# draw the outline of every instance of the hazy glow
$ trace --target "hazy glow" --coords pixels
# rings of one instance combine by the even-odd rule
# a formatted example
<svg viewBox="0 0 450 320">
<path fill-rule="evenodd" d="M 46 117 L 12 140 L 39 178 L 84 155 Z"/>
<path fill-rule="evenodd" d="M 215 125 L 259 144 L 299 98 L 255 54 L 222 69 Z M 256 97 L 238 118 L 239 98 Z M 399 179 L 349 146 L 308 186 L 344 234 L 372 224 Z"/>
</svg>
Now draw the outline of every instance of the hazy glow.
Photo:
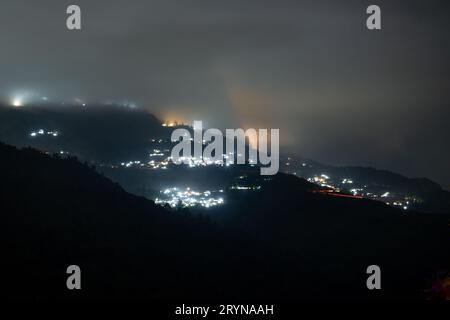
<svg viewBox="0 0 450 320">
<path fill-rule="evenodd" d="M 12 105 L 15 107 L 19 107 L 23 106 L 22 100 L 19 98 L 14 98 L 12 101 Z"/>
</svg>

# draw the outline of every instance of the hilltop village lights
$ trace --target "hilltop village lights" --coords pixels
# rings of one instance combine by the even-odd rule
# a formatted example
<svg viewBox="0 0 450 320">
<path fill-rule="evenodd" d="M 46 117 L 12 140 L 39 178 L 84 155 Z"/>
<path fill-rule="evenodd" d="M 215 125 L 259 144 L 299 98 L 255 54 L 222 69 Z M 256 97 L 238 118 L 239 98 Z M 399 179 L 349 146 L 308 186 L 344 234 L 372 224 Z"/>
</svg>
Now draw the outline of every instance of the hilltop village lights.
<svg viewBox="0 0 450 320">
<path fill-rule="evenodd" d="M 222 196 L 216 197 L 212 196 L 212 192 L 208 190 L 201 192 L 196 191 L 190 189 L 192 188 L 181 189 L 175 187 L 171 188 L 168 188 L 162 191 L 161 192 L 163 198 L 156 198 L 155 201 L 156 204 L 167 204 L 174 208 L 178 206 L 186 207 L 190 207 L 199 206 L 207 208 L 216 206 L 224 204 L 224 200 Z M 219 193 L 223 193 L 223 190 L 219 190 Z"/>
<path fill-rule="evenodd" d="M 259 129 L 258 132 L 254 129 L 226 129 L 226 155 L 235 151 L 235 138 L 237 141 L 237 155 L 236 164 L 245 164 L 246 145 L 245 143 L 246 137 L 251 141 L 258 141 L 258 149 L 249 148 L 249 162 L 255 164 L 259 161 L 263 165 L 270 165 L 260 169 L 261 175 L 275 175 L 279 169 L 279 129 L 270 129 L 270 156 L 268 150 L 268 129 Z M 194 141 L 194 158 L 199 159 L 209 159 L 213 162 L 219 164 L 223 164 L 223 154 L 225 154 L 223 144 L 224 138 L 222 132 L 218 129 L 208 129 L 203 133 L 202 121 L 194 121 L 193 127 L 194 131 L 194 137 L 192 141 L 190 130 L 182 128 L 178 128 L 173 131 L 171 137 L 171 142 L 178 142 L 173 148 L 171 154 L 172 161 L 176 164 L 186 163 L 186 159 L 192 158 L 192 149 L 191 142 Z M 234 158 L 228 158 L 225 160 L 227 164 L 234 164 Z M 208 142 L 207 146 L 203 149 L 203 143 Z"/>
</svg>

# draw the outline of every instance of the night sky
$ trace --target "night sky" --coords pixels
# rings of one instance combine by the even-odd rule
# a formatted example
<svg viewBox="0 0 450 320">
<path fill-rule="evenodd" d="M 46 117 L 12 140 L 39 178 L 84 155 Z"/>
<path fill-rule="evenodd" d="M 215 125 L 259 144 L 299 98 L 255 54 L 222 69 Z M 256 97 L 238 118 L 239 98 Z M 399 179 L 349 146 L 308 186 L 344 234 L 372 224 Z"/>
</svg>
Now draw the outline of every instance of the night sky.
<svg viewBox="0 0 450 320">
<path fill-rule="evenodd" d="M 281 145 L 299 154 L 328 164 L 345 165 L 368 165 L 391 170 L 414 177 L 427 176 L 450 189 L 450 147 L 450 48 L 448 32 L 450 28 L 450 7 L 447 1 L 348 1 L 174 0 L 114 0 L 40 1 L 2 0 L 0 4 L 0 99 L 8 102 L 18 96 L 22 98 L 25 106 L 45 97 L 50 101 L 59 101 L 112 102 L 134 104 L 164 118 L 188 121 L 203 120 L 205 126 L 224 128 L 248 127 L 263 128 L 280 128 Z M 68 31 L 66 27 L 66 7 L 76 3 L 82 8 L 82 31 Z M 366 7 L 371 4 L 380 5 L 382 12 L 382 31 L 369 31 L 366 27 Z"/>
</svg>

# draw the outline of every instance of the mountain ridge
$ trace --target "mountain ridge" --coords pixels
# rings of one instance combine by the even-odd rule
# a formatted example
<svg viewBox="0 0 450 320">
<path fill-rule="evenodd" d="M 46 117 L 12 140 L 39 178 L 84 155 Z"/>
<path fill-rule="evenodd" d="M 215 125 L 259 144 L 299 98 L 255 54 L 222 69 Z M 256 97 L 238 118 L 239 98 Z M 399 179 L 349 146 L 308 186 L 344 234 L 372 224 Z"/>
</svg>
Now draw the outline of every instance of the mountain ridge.
<svg viewBox="0 0 450 320">
<path fill-rule="evenodd" d="M 137 298 L 154 300 L 179 299 L 256 299 L 335 299 L 335 295 L 352 299 L 425 298 L 424 290 L 433 284 L 426 282 L 440 268 L 450 266 L 444 249 L 449 242 L 448 216 L 428 215 L 411 212 L 406 215 L 398 209 L 365 199 L 340 199 L 304 192 L 310 184 L 296 177 L 280 174 L 259 191 L 250 194 L 235 192 L 230 196 L 230 207 L 213 209 L 217 217 L 192 213 L 183 209 L 168 211 L 149 200 L 126 193 L 116 184 L 74 158 L 64 159 L 34 150 L 17 148 L 0 144 L 0 214 L 3 222 L 0 227 L 1 244 L 5 245 L 1 270 L 5 277 L 1 295 L 8 298 L 47 299 Z M 387 271 L 383 279 L 387 284 L 382 294 L 372 294 L 364 289 L 366 266 L 377 262 Z M 66 269 L 71 264 L 79 265 L 83 274 L 82 290 L 75 292 L 65 289 Z"/>
</svg>

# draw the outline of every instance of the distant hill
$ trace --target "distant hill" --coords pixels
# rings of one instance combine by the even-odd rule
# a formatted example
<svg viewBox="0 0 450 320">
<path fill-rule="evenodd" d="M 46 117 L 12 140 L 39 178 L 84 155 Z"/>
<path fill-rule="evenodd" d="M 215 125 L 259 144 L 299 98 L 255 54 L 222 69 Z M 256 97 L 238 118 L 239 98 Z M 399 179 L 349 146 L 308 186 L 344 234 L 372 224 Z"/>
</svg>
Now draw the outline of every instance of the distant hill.
<svg viewBox="0 0 450 320">
<path fill-rule="evenodd" d="M 440 296 L 439 292 L 425 291 L 432 287 L 437 272 L 450 269 L 448 215 L 428 215 L 401 211 L 375 201 L 329 197 L 308 192 L 311 185 L 302 179 L 282 174 L 265 181 L 260 191 L 248 193 L 236 192 L 230 195 L 228 208 L 215 208 L 209 218 L 183 210 L 166 210 L 145 199 L 127 193 L 120 187 L 73 158 L 62 159 L 29 149 L 20 150 L 0 143 L 0 233 L 3 246 L 1 270 L 3 275 L 1 295 L 5 297 L 24 297 L 38 300 L 52 297 L 73 299 L 94 298 L 129 298 L 198 300 L 245 299 L 270 301 L 308 299 L 421 299 Z M 379 264 L 382 270 L 383 290 L 375 292 L 365 289 L 365 268 L 371 264 Z M 82 270 L 82 290 L 77 292 L 65 289 L 67 265 L 78 264 Z"/>
<path fill-rule="evenodd" d="M 299 157 L 293 155 L 285 156 L 281 162 L 280 171 L 288 173 L 295 174 L 300 177 L 307 178 L 319 175 L 324 174 L 330 177 L 330 184 L 334 185 L 343 189 L 361 188 L 364 194 L 368 193 L 381 195 L 388 192 L 395 198 L 409 198 L 418 200 L 410 207 L 416 210 L 428 212 L 441 212 L 450 213 L 450 192 L 445 190 L 437 183 L 426 178 L 409 178 L 397 173 L 386 170 L 380 170 L 369 167 L 347 166 L 336 166 L 326 165 L 316 161 Z M 344 179 L 351 179 L 352 183 L 343 184 Z"/>
<path fill-rule="evenodd" d="M 0 106 L 0 139 L 13 145 L 21 147 L 32 146 L 41 150 L 54 152 L 65 151 L 86 160 L 104 163 L 116 163 L 128 159 L 141 158 L 149 153 L 151 142 L 151 138 L 167 136 L 169 129 L 161 127 L 161 123 L 157 118 L 145 111 L 127 109 L 123 107 L 109 106 L 76 107 L 72 106 L 53 108 L 32 107 L 21 109 Z M 32 137 L 32 132 L 38 132 L 41 128 L 45 133 L 55 131 L 59 132 L 57 137 L 45 134 Z"/>
<path fill-rule="evenodd" d="M 115 165 L 136 159 L 146 164 L 150 159 L 148 155 L 156 150 L 168 156 L 171 148 L 170 137 L 173 127 L 163 127 L 161 121 L 151 114 L 141 110 L 115 106 L 105 106 L 99 105 L 86 107 L 78 106 L 62 106 L 48 107 L 30 106 L 23 108 L 0 107 L 0 140 L 19 147 L 31 147 L 52 153 L 62 153 L 74 155 L 81 159 L 98 164 Z M 412 199 L 408 207 L 418 211 L 450 213 L 450 192 L 444 190 L 436 183 L 424 178 L 417 179 L 405 177 L 392 172 L 370 168 L 328 166 L 315 161 L 302 159 L 301 157 L 285 155 L 282 152 L 281 171 L 305 178 L 324 173 L 330 176 L 334 184 L 343 189 L 362 188 L 364 192 L 379 196 L 390 191 L 391 199 L 383 199 L 391 203 L 399 200 Z M 196 175 L 210 174 L 207 179 L 190 178 L 192 174 L 182 170 L 168 173 L 136 171 L 113 170 L 104 166 L 102 172 L 125 187 L 130 192 L 152 198 L 167 181 L 178 181 L 184 185 L 193 185 L 204 182 L 224 180 L 229 181 L 229 174 L 222 174 L 221 170 L 212 169 L 201 173 L 197 170 Z M 351 178 L 354 184 L 341 186 L 341 180 Z M 242 168 L 234 169 L 237 176 Z"/>
</svg>

